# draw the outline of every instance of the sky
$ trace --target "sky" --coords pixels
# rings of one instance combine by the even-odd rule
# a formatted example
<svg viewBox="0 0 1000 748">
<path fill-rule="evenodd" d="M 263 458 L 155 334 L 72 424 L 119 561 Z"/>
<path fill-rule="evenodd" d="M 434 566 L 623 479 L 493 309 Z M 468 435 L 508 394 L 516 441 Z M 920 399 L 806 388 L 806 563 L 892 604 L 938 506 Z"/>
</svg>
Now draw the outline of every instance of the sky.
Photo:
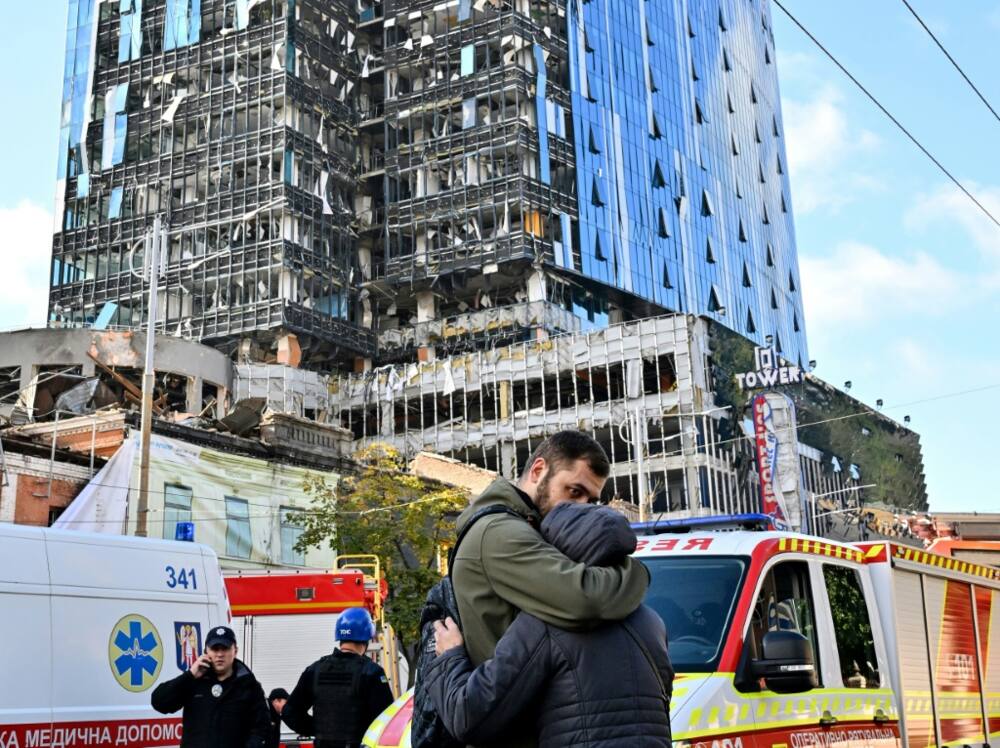
<svg viewBox="0 0 1000 748">
<path fill-rule="evenodd" d="M 931 509 L 941 511 L 1000 511 L 992 440 L 1000 393 L 1000 232 L 822 53 L 774 4 L 772 12 L 810 358 L 817 360 L 816 374 L 837 386 L 852 381 L 851 393 L 871 405 L 882 398 L 885 412 L 900 421 L 906 414 L 921 437 Z M 1000 125 L 899 0 L 783 0 L 783 5 L 1000 220 Z M 996 110 L 1000 111 L 1000 79 L 995 74 L 1000 58 L 1000 1 L 968 0 L 958 3 L 910 0 L 916 10 Z"/>
<path fill-rule="evenodd" d="M 906 414 L 921 437 L 931 508 L 938 511 L 999 511 L 991 440 L 1000 397 L 1000 229 L 994 225 L 935 168 L 773 4 L 772 11 L 810 357 L 817 361 L 816 375 L 838 386 L 850 379 L 852 394 L 871 404 L 882 398 L 885 413 L 901 421 Z M 784 4 L 971 191 L 1000 219 L 1000 125 L 898 0 L 782 0 Z M 0 252 L 5 260 L 0 279 L 0 330 L 44 323 L 46 305 L 67 0 L 34 0 L 5 7 L 5 38 L 0 53 L 5 111 L 0 126 Z M 960 3 L 910 1 L 995 108 L 1000 112 L 1000 44 L 1000 0 L 964 0 Z"/>
</svg>

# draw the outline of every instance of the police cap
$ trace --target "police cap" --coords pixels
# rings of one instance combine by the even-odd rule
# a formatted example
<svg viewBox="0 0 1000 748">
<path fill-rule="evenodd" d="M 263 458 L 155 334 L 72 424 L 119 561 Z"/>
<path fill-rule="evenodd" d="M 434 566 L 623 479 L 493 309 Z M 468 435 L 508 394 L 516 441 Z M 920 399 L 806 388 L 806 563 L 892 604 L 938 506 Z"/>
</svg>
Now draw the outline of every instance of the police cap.
<svg viewBox="0 0 1000 748">
<path fill-rule="evenodd" d="M 205 648 L 208 649 L 216 646 L 231 647 L 236 644 L 236 637 L 232 629 L 226 626 L 219 626 L 211 629 L 207 636 L 205 643 Z"/>
</svg>

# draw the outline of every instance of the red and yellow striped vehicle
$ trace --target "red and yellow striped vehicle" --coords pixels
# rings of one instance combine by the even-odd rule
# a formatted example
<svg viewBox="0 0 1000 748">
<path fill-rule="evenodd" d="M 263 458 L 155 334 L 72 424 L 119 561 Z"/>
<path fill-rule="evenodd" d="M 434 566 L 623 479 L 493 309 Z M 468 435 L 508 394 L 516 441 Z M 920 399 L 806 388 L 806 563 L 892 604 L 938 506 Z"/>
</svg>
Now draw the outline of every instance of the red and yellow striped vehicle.
<svg viewBox="0 0 1000 748">
<path fill-rule="evenodd" d="M 837 746 L 841 748 L 923 748 L 973 745 L 1000 748 L 1000 570 L 891 543 L 852 545 L 806 536 L 753 528 L 764 525 L 766 518 L 746 515 L 713 520 L 712 530 L 701 519 L 682 525 L 645 525 L 636 555 L 649 567 L 652 579 L 646 602 L 662 616 L 669 633 L 671 657 L 677 672 L 670 715 L 675 748 L 788 748 L 806 746 Z M 373 724 L 364 741 L 371 748 L 409 748 L 410 695 L 408 691 Z"/>
</svg>

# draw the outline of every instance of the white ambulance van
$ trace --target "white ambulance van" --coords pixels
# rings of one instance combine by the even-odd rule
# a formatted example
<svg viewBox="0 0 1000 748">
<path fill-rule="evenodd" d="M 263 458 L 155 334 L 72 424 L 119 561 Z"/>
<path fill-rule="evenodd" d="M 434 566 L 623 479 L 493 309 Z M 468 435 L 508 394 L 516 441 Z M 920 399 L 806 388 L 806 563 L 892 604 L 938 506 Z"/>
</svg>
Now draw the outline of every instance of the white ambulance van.
<svg viewBox="0 0 1000 748">
<path fill-rule="evenodd" d="M 0 748 L 76 748 L 102 746 L 149 748 L 178 745 L 181 736 L 180 715 L 161 715 L 150 708 L 150 693 L 157 684 L 178 676 L 199 655 L 209 627 L 230 621 L 229 607 L 215 552 L 197 544 L 5 525 L 0 525 Z"/>
<path fill-rule="evenodd" d="M 768 519 L 758 514 L 643 524 L 635 556 L 649 568 L 652 579 L 645 602 L 665 620 L 676 677 L 670 706 L 674 748 L 1000 748 L 1000 568 L 975 564 L 892 543 L 847 544 L 767 529 Z M 373 723 L 363 744 L 372 748 L 409 748 L 412 691 L 403 695 Z"/>
</svg>

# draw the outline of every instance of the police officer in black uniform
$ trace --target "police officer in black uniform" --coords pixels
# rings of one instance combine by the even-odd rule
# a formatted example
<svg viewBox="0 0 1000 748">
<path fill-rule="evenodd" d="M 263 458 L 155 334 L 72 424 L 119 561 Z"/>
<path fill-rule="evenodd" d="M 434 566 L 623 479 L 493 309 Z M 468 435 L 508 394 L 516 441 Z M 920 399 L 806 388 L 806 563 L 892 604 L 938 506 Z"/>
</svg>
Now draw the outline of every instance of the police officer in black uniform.
<svg viewBox="0 0 1000 748">
<path fill-rule="evenodd" d="M 188 671 L 173 679 L 160 684 L 152 693 L 151 701 L 153 708 L 162 713 L 172 713 L 183 709 L 183 730 L 180 748 L 265 748 L 270 728 L 270 721 L 262 687 L 247 666 L 237 659 L 236 637 L 230 627 L 221 626 L 211 629 L 205 641 L 205 651 Z"/>
<path fill-rule="evenodd" d="M 374 623 L 364 608 L 351 608 L 342 613 L 337 622 L 337 638 L 341 646 L 305 669 L 282 711 L 282 720 L 301 735 L 314 736 L 316 748 L 358 748 L 371 722 L 394 701 L 384 670 L 365 655 L 369 642 L 375 637 Z"/>
</svg>

